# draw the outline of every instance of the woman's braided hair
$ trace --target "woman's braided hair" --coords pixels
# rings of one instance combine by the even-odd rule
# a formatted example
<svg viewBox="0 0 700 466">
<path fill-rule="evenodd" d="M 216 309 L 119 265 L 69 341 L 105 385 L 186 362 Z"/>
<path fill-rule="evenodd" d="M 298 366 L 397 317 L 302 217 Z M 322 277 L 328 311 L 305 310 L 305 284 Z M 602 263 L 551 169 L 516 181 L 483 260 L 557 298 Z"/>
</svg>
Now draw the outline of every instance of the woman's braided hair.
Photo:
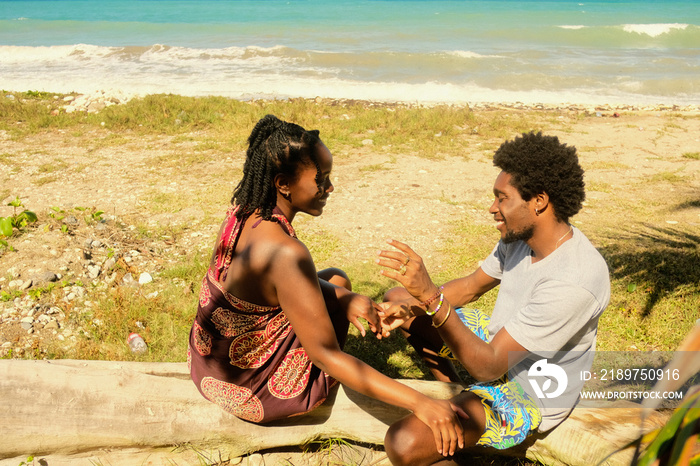
<svg viewBox="0 0 700 466">
<path fill-rule="evenodd" d="M 321 142 L 317 130 L 308 131 L 296 124 L 283 121 L 272 115 L 267 115 L 257 122 L 248 139 L 248 146 L 243 172 L 243 177 L 235 189 L 231 200 L 232 204 L 241 206 L 236 215 L 240 218 L 259 210 L 263 219 L 269 220 L 277 201 L 277 193 L 274 183 L 275 175 L 282 174 L 294 179 L 301 165 L 314 165 L 317 170 L 316 182 L 321 191 L 321 171 L 316 156 L 315 146 Z"/>
</svg>

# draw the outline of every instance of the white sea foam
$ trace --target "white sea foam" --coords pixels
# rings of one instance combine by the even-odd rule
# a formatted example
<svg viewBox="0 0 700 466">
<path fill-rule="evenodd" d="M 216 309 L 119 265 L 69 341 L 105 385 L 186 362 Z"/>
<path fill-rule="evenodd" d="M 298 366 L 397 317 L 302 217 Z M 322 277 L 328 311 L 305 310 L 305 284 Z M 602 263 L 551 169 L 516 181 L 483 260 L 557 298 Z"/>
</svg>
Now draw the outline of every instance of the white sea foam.
<svg viewBox="0 0 700 466">
<path fill-rule="evenodd" d="M 83 44 L 46 47 L 0 46 L 0 89 L 23 92 L 29 90 L 64 93 L 76 92 L 87 93 L 110 89 L 132 95 L 171 93 L 189 96 L 217 95 L 239 99 L 265 98 L 314 97 L 359 99 L 394 102 L 449 103 L 512 102 L 556 104 L 564 102 L 581 103 L 684 103 L 693 99 L 692 95 L 677 98 L 668 93 L 666 98 L 639 94 L 640 88 L 627 77 L 612 87 L 609 81 L 598 85 L 595 80 L 586 80 L 587 89 L 578 88 L 570 80 L 565 87 L 551 86 L 543 90 L 538 80 L 538 70 L 531 70 L 521 78 L 517 85 L 501 78 L 500 86 L 488 78 L 489 73 L 500 73 L 502 60 L 490 60 L 493 70 L 479 68 L 481 58 L 494 56 L 477 54 L 467 51 L 444 52 L 457 57 L 475 58 L 468 71 L 462 70 L 467 66 L 451 67 L 447 64 L 445 69 L 462 73 L 457 80 L 450 76 L 443 80 L 439 72 L 421 80 L 409 72 L 414 69 L 420 71 L 419 63 L 436 63 L 432 54 L 400 57 L 394 61 L 383 60 L 384 68 L 372 68 L 374 57 L 359 56 L 366 61 L 358 64 L 354 55 L 336 52 L 343 57 L 320 58 L 317 53 L 282 46 L 264 47 L 190 48 L 158 44 L 151 46 L 107 47 Z M 643 89 L 648 93 L 655 89 Z"/>
<path fill-rule="evenodd" d="M 75 60 L 86 61 L 94 59 L 101 59 L 117 52 L 123 47 L 106 47 L 84 44 L 77 44 L 75 45 L 62 45 L 33 47 L 27 46 L 0 46 L 0 63 L 5 64 L 12 64 L 19 65 L 24 63 L 29 64 L 40 62 L 59 62 L 63 60 Z"/>
<path fill-rule="evenodd" d="M 456 56 L 462 58 L 501 58 L 500 56 L 494 55 L 488 55 L 480 54 L 475 52 L 469 51 L 454 50 L 444 52 L 448 55 Z"/>
<path fill-rule="evenodd" d="M 672 32 L 674 30 L 684 30 L 689 26 L 688 24 L 674 23 L 664 24 L 663 22 L 658 24 L 629 24 L 623 25 L 623 31 L 630 33 L 644 34 L 651 37 L 655 37 Z"/>
<path fill-rule="evenodd" d="M 557 26 L 562 29 L 575 30 L 584 29 L 587 27 L 583 25 L 560 25 L 562 26 Z"/>
<path fill-rule="evenodd" d="M 74 46 L 48 46 L 40 47 L 18 46 L 0 46 L 0 63 L 9 64 L 20 64 L 24 62 L 32 62 L 37 60 L 58 59 L 67 57 L 72 51 Z"/>
<path fill-rule="evenodd" d="M 471 104 L 486 102 L 520 102 L 526 104 L 560 104 L 564 103 L 591 104 L 603 103 L 637 105 L 661 103 L 669 103 L 667 98 L 634 94 L 634 89 L 617 90 L 585 89 L 516 91 L 483 87 L 472 83 L 454 84 L 432 82 L 415 84 L 400 82 L 364 82 L 338 78 L 325 79 L 286 75 L 277 73 L 267 74 L 236 73 L 212 69 L 207 71 L 164 74 L 159 72 L 136 72 L 129 75 L 119 74 L 119 68 L 114 66 L 112 75 L 78 74 L 68 70 L 53 73 L 50 80 L 38 73 L 20 77 L 0 78 L 0 87 L 9 90 L 23 91 L 30 90 L 65 93 L 76 92 L 91 94 L 105 89 L 131 96 L 168 93 L 190 96 L 207 96 L 214 95 L 246 100 L 263 98 L 282 99 L 295 97 L 310 98 L 355 99 L 384 102 Z"/>
<path fill-rule="evenodd" d="M 607 93 L 598 89 L 575 89 L 564 91 L 512 91 L 500 89 L 491 89 L 471 84 L 457 85 L 431 82 L 419 84 L 400 83 L 358 82 L 335 79 L 315 81 L 312 86 L 307 80 L 292 79 L 277 82 L 263 87 L 242 83 L 233 84 L 230 89 L 237 89 L 238 93 L 228 94 L 229 96 L 242 99 L 256 98 L 303 97 L 348 98 L 384 102 L 400 102 L 430 104 L 446 103 L 451 104 L 469 104 L 489 102 L 520 102 L 526 104 L 550 104 L 555 105 L 565 103 L 588 104 L 593 105 L 602 103 L 639 105 L 663 102 L 665 100 L 650 96 L 641 96 L 617 92 Z"/>
</svg>

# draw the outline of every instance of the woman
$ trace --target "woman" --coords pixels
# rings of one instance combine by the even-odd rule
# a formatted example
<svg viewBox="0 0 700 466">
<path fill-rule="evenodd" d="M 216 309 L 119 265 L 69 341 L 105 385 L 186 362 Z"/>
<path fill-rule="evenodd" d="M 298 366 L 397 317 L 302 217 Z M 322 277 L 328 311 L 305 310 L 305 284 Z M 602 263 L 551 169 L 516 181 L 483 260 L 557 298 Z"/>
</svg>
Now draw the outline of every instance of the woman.
<svg viewBox="0 0 700 466">
<path fill-rule="evenodd" d="M 337 381 L 363 394 L 411 411 L 432 430 L 437 449 L 447 455 L 461 447 L 463 434 L 457 413 L 459 409 L 446 400 L 434 400 L 386 376 L 342 351 L 350 321 L 365 335 L 360 318 L 367 320 L 371 329 L 380 338 L 383 330 L 371 299 L 351 292 L 349 277 L 336 268 L 317 271 L 308 249 L 296 238 L 292 223 L 298 211 L 319 217 L 333 188 L 331 181 L 332 155 L 319 138 L 318 133 L 268 115 L 257 123 L 249 138 L 243 177 L 234 192 L 232 204 L 221 227 L 209 269 L 203 282 L 197 315 L 190 334 L 188 357 L 192 378 L 203 396 L 240 418 L 259 424 L 308 412 L 323 402 Z"/>
</svg>

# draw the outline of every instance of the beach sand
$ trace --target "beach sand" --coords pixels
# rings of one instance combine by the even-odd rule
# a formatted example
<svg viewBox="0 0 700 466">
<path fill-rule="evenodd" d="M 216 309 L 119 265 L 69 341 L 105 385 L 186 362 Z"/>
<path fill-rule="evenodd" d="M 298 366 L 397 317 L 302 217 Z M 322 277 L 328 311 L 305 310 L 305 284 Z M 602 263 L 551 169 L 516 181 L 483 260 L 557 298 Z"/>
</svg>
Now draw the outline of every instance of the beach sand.
<svg viewBox="0 0 700 466">
<path fill-rule="evenodd" d="M 9 290 L 9 281 L 25 280 L 38 271 L 65 272 L 80 263 L 79 252 L 86 239 L 100 238 L 99 224 L 81 229 L 71 236 L 46 227 L 52 207 L 67 211 L 75 207 L 95 207 L 106 212 L 104 216 L 126 222 L 126 231 L 157 226 L 162 231 L 167 224 L 176 235 L 152 238 L 152 243 L 140 246 L 144 256 L 158 250 L 142 268 L 154 272 L 196 248 L 208 255 L 242 165 L 243 153 L 233 154 L 220 161 L 219 154 L 207 150 L 197 151 L 198 163 L 178 163 L 169 154 L 190 144 L 186 139 L 156 134 L 145 137 L 102 130 L 80 137 L 58 130 L 37 133 L 19 141 L 0 131 L 4 154 L 0 160 L 9 170 L 3 169 L 0 216 L 12 213 L 5 205 L 18 195 L 26 207 L 40 214 L 40 225 L 13 242 L 16 252 L 0 254 L 0 270 L 7 271 L 0 282 L 0 289 Z M 492 184 L 498 171 L 490 163 L 494 150 L 503 140 L 470 138 L 462 156 L 430 160 L 412 152 L 395 157 L 369 142 L 360 148 L 329 147 L 335 155 L 334 174 L 335 189 L 321 218 L 299 217 L 294 226 L 306 237 L 325 233 L 343 242 L 332 257 L 317 257 L 318 267 L 373 261 L 377 251 L 389 237 L 409 243 L 435 271 L 445 259 L 439 246 L 451 237 L 451 221 L 460 220 L 479 225 L 494 224 L 487 210 L 492 200 Z M 661 110 L 588 112 L 563 110 L 545 110 L 544 131 L 577 148 L 586 173 L 587 201 L 583 210 L 572 220 L 583 232 L 594 221 L 611 235 L 628 233 L 643 226 L 629 223 L 633 211 L 644 210 L 645 225 L 660 229 L 679 228 L 697 232 L 700 219 L 700 118 L 697 112 Z M 35 340 L 56 338 L 55 331 L 29 335 L 18 330 L 19 320 L 7 317 L 12 303 L 5 303 L 1 336 L 19 350 L 42 344 Z M 106 453 L 91 458 L 106 464 L 132 464 L 137 457 Z M 500 106 L 475 110 L 497 116 L 525 110 Z M 111 137 L 123 139 L 120 144 L 101 147 L 93 141 Z M 163 452 L 162 462 L 170 458 L 180 464 L 191 464 L 171 452 Z M 128 235 L 121 235 L 124 250 L 129 250 Z M 294 456 L 293 464 L 308 464 Z M 62 463 L 48 456 L 49 465 Z M 601 232 L 595 238 L 603 242 Z"/>
</svg>

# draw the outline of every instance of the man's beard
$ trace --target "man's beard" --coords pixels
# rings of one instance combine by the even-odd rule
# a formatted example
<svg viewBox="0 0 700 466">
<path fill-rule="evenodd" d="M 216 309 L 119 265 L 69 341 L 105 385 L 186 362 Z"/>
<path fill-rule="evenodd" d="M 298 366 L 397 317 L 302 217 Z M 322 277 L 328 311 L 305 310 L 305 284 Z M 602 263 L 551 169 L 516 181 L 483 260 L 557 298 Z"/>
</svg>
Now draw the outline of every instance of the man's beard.
<svg viewBox="0 0 700 466">
<path fill-rule="evenodd" d="M 532 238 L 534 234 L 534 225 L 531 225 L 519 231 L 507 230 L 503 242 L 507 244 L 512 243 L 517 241 L 521 241 L 525 242 Z"/>
</svg>

